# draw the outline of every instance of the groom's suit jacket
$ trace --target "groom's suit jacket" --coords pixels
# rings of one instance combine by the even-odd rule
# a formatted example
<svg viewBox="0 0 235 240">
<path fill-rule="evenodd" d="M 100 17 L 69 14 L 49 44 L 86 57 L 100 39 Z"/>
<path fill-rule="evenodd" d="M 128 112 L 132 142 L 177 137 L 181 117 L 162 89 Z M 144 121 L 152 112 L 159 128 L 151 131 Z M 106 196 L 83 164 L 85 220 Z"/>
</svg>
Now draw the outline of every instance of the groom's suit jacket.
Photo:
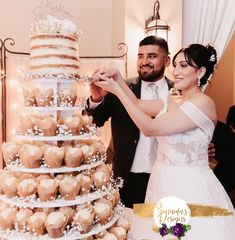
<svg viewBox="0 0 235 240">
<path fill-rule="evenodd" d="M 113 94 L 109 93 L 103 100 L 101 104 L 92 110 L 88 107 L 86 110 L 86 114 L 93 116 L 93 122 L 99 127 L 103 126 L 106 121 L 111 117 L 111 129 L 112 135 L 109 146 L 107 150 L 108 158 L 108 162 L 111 162 L 113 166 L 114 177 L 123 177 L 124 182 L 128 175 L 132 166 L 137 145 L 139 138 L 139 130 L 132 120 L 129 116 L 124 107 L 117 97 Z M 129 86 L 135 94 L 137 98 L 140 98 L 141 88 L 141 81 L 138 76 L 137 78 L 130 79 L 126 80 Z M 173 87 L 173 82 L 166 78 L 169 88 Z"/>
</svg>

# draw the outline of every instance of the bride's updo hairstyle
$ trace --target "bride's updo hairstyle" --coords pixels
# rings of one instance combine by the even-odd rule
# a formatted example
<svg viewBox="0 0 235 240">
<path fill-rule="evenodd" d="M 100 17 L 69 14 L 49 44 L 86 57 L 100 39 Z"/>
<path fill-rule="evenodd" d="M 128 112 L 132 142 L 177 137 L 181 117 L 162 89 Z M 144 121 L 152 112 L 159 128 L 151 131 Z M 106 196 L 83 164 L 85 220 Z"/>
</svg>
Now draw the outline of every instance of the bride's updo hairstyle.
<svg viewBox="0 0 235 240">
<path fill-rule="evenodd" d="M 204 67 L 206 68 L 206 71 L 204 75 L 200 80 L 201 81 L 197 84 L 201 87 L 206 84 L 209 80 L 212 73 L 214 72 L 215 66 L 217 62 L 217 54 L 215 49 L 211 46 L 210 45 L 204 46 L 200 44 L 192 44 L 187 47 L 188 48 L 183 48 L 176 53 L 172 61 L 174 66 L 174 64 L 175 60 L 178 54 L 182 52 L 184 55 L 186 62 L 191 66 L 195 68 L 199 68 Z"/>
</svg>

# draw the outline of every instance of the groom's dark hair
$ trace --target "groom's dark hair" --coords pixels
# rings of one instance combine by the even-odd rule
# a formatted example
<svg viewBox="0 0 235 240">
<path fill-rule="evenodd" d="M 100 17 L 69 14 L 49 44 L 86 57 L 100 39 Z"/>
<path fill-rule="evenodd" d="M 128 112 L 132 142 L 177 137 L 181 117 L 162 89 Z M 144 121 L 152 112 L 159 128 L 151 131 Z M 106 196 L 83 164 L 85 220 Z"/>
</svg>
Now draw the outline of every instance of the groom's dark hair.
<svg viewBox="0 0 235 240">
<path fill-rule="evenodd" d="M 139 47 L 147 45 L 156 45 L 158 46 L 168 54 L 169 54 L 168 44 L 166 40 L 162 38 L 154 36 L 148 36 L 146 37 L 140 41 L 139 46 Z"/>
</svg>

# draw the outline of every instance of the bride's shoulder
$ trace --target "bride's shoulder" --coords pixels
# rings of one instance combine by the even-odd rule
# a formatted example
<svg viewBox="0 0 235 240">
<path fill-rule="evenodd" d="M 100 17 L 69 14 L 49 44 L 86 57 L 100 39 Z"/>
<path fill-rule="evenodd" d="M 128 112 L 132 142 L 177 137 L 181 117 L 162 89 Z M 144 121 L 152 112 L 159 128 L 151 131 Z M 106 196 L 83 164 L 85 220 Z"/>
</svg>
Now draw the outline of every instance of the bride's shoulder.
<svg viewBox="0 0 235 240">
<path fill-rule="evenodd" d="M 214 100 L 207 95 L 203 93 L 199 95 L 199 96 L 192 99 L 191 98 L 191 102 L 199 107 L 207 107 L 212 108 L 210 107 L 215 107 L 215 103 Z"/>
<path fill-rule="evenodd" d="M 216 112 L 216 108 L 215 103 L 212 98 L 211 98 L 205 94 L 202 94 L 202 95 L 198 97 L 191 100 L 192 105 L 193 104 L 208 116 L 212 121 L 216 121 L 217 117 Z"/>
</svg>

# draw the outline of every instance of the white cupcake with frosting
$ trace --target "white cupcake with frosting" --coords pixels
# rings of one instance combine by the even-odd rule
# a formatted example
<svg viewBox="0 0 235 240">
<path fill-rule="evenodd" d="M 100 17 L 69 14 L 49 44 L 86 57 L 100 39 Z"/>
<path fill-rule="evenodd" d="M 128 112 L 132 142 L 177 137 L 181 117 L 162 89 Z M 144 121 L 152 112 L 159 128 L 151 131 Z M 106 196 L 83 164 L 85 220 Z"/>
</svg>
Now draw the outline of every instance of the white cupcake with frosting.
<svg viewBox="0 0 235 240">
<path fill-rule="evenodd" d="M 56 211 L 58 212 L 53 212 L 48 215 L 45 221 L 45 223 L 46 229 L 50 237 L 54 238 L 58 238 L 63 236 L 64 235 L 64 231 L 67 224 L 67 219 L 65 215 L 60 211 Z"/>
<path fill-rule="evenodd" d="M 59 186 L 58 182 L 54 179 L 42 179 L 39 184 L 38 187 L 38 193 L 40 200 L 44 201 L 48 201 L 54 199 L 57 193 L 58 187 Z"/>
<path fill-rule="evenodd" d="M 27 224 L 29 217 L 33 215 L 33 211 L 32 210 L 27 208 L 25 209 L 21 208 L 23 209 L 21 209 L 16 213 L 15 222 L 15 227 L 17 230 L 26 231 L 27 227 Z"/>
<path fill-rule="evenodd" d="M 24 179 L 19 182 L 18 181 L 17 188 L 17 192 L 20 197 L 26 197 L 30 196 L 34 194 L 36 194 L 37 190 L 38 183 L 35 179 L 29 178 L 28 179 Z"/>
</svg>

